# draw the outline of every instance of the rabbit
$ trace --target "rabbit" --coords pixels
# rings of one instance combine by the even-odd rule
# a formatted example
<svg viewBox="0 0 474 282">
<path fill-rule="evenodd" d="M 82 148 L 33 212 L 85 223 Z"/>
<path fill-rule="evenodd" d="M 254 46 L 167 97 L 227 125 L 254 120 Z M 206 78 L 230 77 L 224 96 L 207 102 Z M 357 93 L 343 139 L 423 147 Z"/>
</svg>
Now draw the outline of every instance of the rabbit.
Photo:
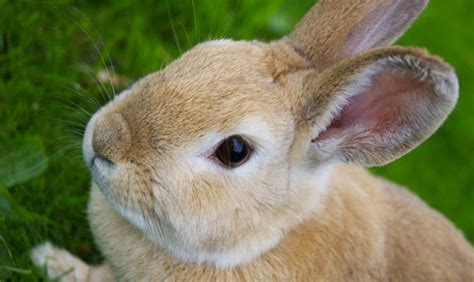
<svg viewBox="0 0 474 282">
<path fill-rule="evenodd" d="M 369 173 L 364 167 L 384 165 L 404 155 L 432 134 L 443 122 L 455 106 L 458 95 L 458 82 L 454 69 L 440 58 L 429 54 L 424 49 L 389 46 L 404 32 L 427 5 L 427 0 L 319 0 L 287 36 L 273 42 L 216 40 L 200 43 L 164 68 L 139 80 L 94 114 L 88 123 L 83 140 L 83 155 L 92 175 L 88 218 L 95 241 L 105 258 L 103 266 L 89 266 L 66 251 L 47 242 L 32 249 L 31 257 L 36 265 L 46 267 L 51 278 L 61 276 L 62 281 L 330 281 L 474 281 L 474 249 L 461 233 L 449 221 L 404 188 Z"/>
</svg>

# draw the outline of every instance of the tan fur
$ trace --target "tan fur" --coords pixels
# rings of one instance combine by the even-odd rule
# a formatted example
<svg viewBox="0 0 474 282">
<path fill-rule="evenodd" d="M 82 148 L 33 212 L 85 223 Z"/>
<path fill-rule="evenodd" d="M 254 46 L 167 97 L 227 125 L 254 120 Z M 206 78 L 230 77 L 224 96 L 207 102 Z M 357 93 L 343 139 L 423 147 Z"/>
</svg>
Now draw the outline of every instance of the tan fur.
<svg viewBox="0 0 474 282">
<path fill-rule="evenodd" d="M 198 280 L 208 281 L 213 280 L 272 280 L 287 281 L 293 279 L 304 281 L 371 281 L 375 280 L 392 281 L 471 281 L 474 277 L 474 254 L 462 236 L 445 218 L 428 207 L 417 198 L 392 184 L 375 178 L 360 168 L 339 165 L 332 173 L 343 177 L 332 177 L 330 194 L 327 198 L 324 213 L 309 219 L 288 233 L 278 246 L 247 265 L 221 270 L 206 265 L 184 264 L 152 244 L 139 232 L 119 215 L 108 205 L 96 186 L 92 187 L 89 214 L 94 235 L 106 258 L 118 280 L 131 281 L 154 280 L 159 281 L 168 279 L 181 281 Z"/>
<path fill-rule="evenodd" d="M 288 40 L 298 51 L 304 53 L 319 68 L 326 67 L 338 59 L 356 54 L 367 48 L 367 43 L 372 47 L 384 46 L 393 42 L 418 15 L 427 4 L 428 0 L 414 0 L 410 1 L 396 0 L 375 0 L 327 1 L 323 0 L 312 8 L 289 35 Z M 374 26 L 383 21 L 390 25 L 390 32 L 374 37 L 370 43 L 365 41 L 357 41 L 355 35 L 370 34 Z"/>
<path fill-rule="evenodd" d="M 341 1 L 321 0 L 288 37 L 271 43 L 238 41 L 212 41 L 199 44 L 162 70 L 144 77 L 96 113 L 89 122 L 84 139 L 84 156 L 93 176 L 89 214 L 92 231 L 107 263 L 100 268 L 91 268 L 68 254 L 74 271 L 62 280 L 84 277 L 113 277 L 122 281 L 175 280 L 231 280 L 374 281 L 440 280 L 461 281 L 474 280 L 474 250 L 459 232 L 443 217 L 403 189 L 370 175 L 365 169 L 340 162 L 369 166 L 385 164 L 408 152 L 434 132 L 456 104 L 458 88 L 456 75 L 451 67 L 438 58 L 418 49 L 395 47 L 372 48 L 387 45 L 396 39 L 426 5 L 426 1 L 407 0 L 379 1 Z M 240 134 L 254 150 L 248 161 L 237 168 L 229 169 L 219 164 L 213 153 L 223 139 Z M 64 250 L 41 247 L 32 253 L 36 264 L 43 265 L 45 256 L 65 257 Z M 51 277 L 61 272 L 55 267 Z M 406 17 L 398 18 L 399 13 L 407 13 Z"/>
</svg>

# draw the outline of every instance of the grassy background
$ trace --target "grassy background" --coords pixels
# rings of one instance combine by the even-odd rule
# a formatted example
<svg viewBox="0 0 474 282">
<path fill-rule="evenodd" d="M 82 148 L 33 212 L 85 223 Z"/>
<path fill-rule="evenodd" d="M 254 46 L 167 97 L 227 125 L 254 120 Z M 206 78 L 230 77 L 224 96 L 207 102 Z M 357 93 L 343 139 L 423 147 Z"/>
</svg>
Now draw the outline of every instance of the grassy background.
<svg viewBox="0 0 474 282">
<path fill-rule="evenodd" d="M 37 280 L 43 273 L 32 268 L 27 252 L 36 244 L 48 240 L 66 248 L 89 262 L 97 262 L 101 259 L 92 242 L 85 215 L 88 192 L 89 174 L 82 162 L 80 151 L 80 135 L 89 114 L 97 109 L 113 90 L 109 84 L 102 85 L 93 79 L 99 71 L 112 65 L 116 72 L 133 80 L 158 69 L 198 42 L 212 38 L 230 37 L 236 39 L 276 39 L 288 32 L 314 1 L 310 0 L 291 1 L 287 0 L 262 1 L 254 0 L 227 1 L 213 0 L 178 1 L 144 1 L 139 5 L 133 0 L 97 1 L 16 1 L 0 0 L 0 172 L 0 222 L 0 279 L 9 277 L 14 280 Z M 465 233 L 469 240 L 474 241 L 474 112 L 474 2 L 470 0 L 432 1 L 427 10 L 398 43 L 402 45 L 424 46 L 433 53 L 440 55 L 456 67 L 460 79 L 461 91 L 458 106 L 441 129 L 430 139 L 408 155 L 394 163 L 374 171 L 406 186 L 450 219 Z"/>
</svg>

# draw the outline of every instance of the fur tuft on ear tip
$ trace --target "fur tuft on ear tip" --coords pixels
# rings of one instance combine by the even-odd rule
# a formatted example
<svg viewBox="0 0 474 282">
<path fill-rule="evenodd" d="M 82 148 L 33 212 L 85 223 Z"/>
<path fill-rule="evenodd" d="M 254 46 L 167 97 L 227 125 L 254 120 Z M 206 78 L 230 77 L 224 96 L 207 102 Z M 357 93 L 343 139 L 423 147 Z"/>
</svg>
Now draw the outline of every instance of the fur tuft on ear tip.
<svg viewBox="0 0 474 282">
<path fill-rule="evenodd" d="M 457 101 L 459 93 L 459 84 L 457 75 L 455 71 L 452 67 L 448 65 L 444 62 L 437 65 L 441 68 L 439 69 L 434 68 L 430 76 L 435 87 L 435 91 L 441 95 L 446 95 L 447 100 L 451 101 L 452 104 L 455 105 Z"/>
<path fill-rule="evenodd" d="M 342 61 L 320 74 L 311 85 L 318 88 L 311 96 L 309 104 L 305 112 L 312 112 L 313 116 L 308 119 L 318 125 L 314 126 L 315 134 L 312 142 L 318 160 L 336 159 L 345 162 L 354 163 L 365 166 L 378 166 L 386 164 L 408 152 L 433 133 L 443 122 L 453 109 L 458 97 L 458 80 L 453 68 L 437 57 L 429 55 L 425 50 L 396 47 L 387 47 L 373 50 L 361 55 Z"/>
<path fill-rule="evenodd" d="M 412 48 L 410 53 L 403 55 L 393 55 L 388 58 L 388 63 L 405 70 L 411 72 L 416 75 L 419 80 L 428 83 L 434 87 L 435 93 L 442 95 L 446 95 L 446 98 L 455 102 L 458 96 L 459 88 L 458 78 L 454 69 L 440 57 L 430 55 L 426 49 Z"/>
</svg>

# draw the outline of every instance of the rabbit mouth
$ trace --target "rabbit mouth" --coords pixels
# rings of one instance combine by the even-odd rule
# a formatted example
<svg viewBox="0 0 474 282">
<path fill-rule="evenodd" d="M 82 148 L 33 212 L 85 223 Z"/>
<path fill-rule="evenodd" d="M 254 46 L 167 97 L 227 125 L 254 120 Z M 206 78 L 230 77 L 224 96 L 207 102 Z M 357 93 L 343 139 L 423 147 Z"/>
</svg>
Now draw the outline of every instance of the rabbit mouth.
<svg viewBox="0 0 474 282">
<path fill-rule="evenodd" d="M 98 157 L 93 157 L 92 159 L 89 167 L 91 172 L 93 181 L 97 184 L 102 192 L 102 193 L 107 194 L 107 188 L 110 184 L 108 180 L 107 166 L 109 165 L 107 162 L 102 160 L 102 158 Z"/>
<path fill-rule="evenodd" d="M 99 155 L 94 155 L 91 160 L 89 165 L 92 170 L 97 170 L 95 169 L 101 170 L 114 168 L 116 166 L 115 163 L 110 160 Z"/>
</svg>

